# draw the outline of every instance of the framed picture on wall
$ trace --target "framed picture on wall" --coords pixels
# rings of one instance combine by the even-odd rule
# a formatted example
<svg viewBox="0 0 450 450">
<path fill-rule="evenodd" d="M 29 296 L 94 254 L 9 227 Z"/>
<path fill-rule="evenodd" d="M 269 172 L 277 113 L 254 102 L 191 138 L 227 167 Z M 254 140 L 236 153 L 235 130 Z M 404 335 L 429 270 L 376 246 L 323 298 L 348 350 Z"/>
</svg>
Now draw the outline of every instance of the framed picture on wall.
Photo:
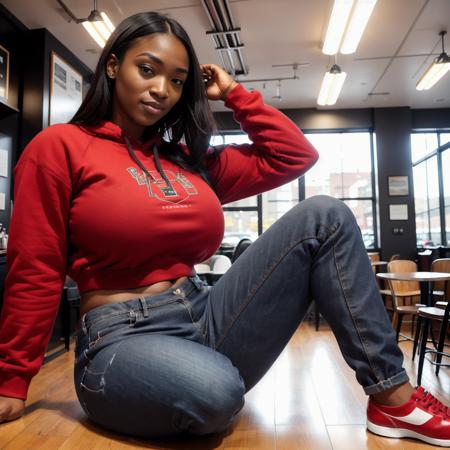
<svg viewBox="0 0 450 450">
<path fill-rule="evenodd" d="M 389 196 L 409 196 L 409 183 L 408 176 L 388 176 L 388 190 Z"/>
<path fill-rule="evenodd" d="M 82 100 L 82 92 L 83 80 L 82 75 L 63 59 L 55 53 L 51 52 L 50 89 L 49 112 L 49 125 L 60 123 L 65 123 L 69 122 L 81 104 Z"/>
<path fill-rule="evenodd" d="M 5 101 L 8 99 L 9 79 L 9 52 L 7 49 L 0 45 L 0 99 Z"/>
<path fill-rule="evenodd" d="M 408 220 L 408 205 L 406 204 L 390 204 L 389 207 L 389 221 L 404 220 L 404 221 Z"/>
</svg>

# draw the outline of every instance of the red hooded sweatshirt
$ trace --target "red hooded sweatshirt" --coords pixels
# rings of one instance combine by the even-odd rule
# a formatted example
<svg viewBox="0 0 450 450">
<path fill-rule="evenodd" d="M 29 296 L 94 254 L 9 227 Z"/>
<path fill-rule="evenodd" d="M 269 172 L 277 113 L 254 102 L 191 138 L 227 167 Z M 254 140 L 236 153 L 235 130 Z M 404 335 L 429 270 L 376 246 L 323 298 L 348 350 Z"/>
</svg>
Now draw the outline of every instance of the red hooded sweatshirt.
<svg viewBox="0 0 450 450">
<path fill-rule="evenodd" d="M 216 186 L 217 195 L 198 174 L 187 171 L 160 155 L 160 168 L 155 163 L 154 144 L 159 142 L 156 137 L 142 145 L 112 122 L 102 122 L 99 126 L 86 128 L 71 124 L 51 126 L 39 133 L 25 149 L 14 170 L 15 182 L 15 205 L 10 227 L 7 259 L 9 270 L 6 280 L 3 309 L 0 324 L 0 395 L 25 399 L 31 379 L 40 370 L 56 316 L 66 273 L 75 280 L 81 293 L 99 289 L 131 289 L 192 274 L 194 265 L 210 257 L 218 248 L 223 237 L 224 221 L 221 205 L 272 189 L 297 178 L 313 165 L 317 158 L 317 153 L 295 124 L 280 112 L 264 104 L 258 92 L 249 93 L 239 84 L 228 95 L 225 105 L 233 110 L 235 118 L 250 137 L 252 144 L 225 146 L 218 157 L 210 160 L 207 169 Z M 127 141 L 151 176 L 147 177 L 129 154 Z"/>
</svg>

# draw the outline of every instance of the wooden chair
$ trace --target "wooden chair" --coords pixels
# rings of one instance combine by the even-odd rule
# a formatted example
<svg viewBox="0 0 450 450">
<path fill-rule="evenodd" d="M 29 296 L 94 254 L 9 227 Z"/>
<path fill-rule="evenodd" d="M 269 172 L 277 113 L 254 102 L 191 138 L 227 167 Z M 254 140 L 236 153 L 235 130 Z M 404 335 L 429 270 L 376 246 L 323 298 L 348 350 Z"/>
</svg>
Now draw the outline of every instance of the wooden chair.
<svg viewBox="0 0 450 450">
<path fill-rule="evenodd" d="M 418 282 L 410 281 L 405 281 L 389 280 L 389 287 L 392 300 L 393 315 L 392 320 L 392 324 L 396 331 L 397 342 L 399 341 L 400 331 L 404 315 L 410 315 L 413 319 L 413 328 L 414 326 L 414 318 L 418 315 L 418 310 L 416 304 L 419 304 L 420 298 L 420 287 Z M 387 270 L 389 272 L 403 273 L 404 272 L 413 272 L 417 271 L 417 266 L 415 262 L 410 260 L 395 260 L 388 263 Z"/>
<path fill-rule="evenodd" d="M 380 282 L 380 294 L 382 298 L 386 308 L 388 312 L 392 312 L 393 314 L 393 307 L 388 300 L 389 298 L 392 302 L 392 298 L 391 291 L 389 285 L 389 283 L 385 280 L 384 280 Z M 394 254 L 389 258 L 389 262 L 400 259 L 400 255 L 398 254 Z"/>
<path fill-rule="evenodd" d="M 450 283 L 443 281 L 436 281 L 433 285 L 433 299 L 438 300 L 450 301 Z M 450 273 L 450 258 L 441 258 L 433 261 L 431 265 L 431 271 L 435 272 L 439 272 Z"/>
<path fill-rule="evenodd" d="M 424 308 L 421 313 L 419 310 L 419 321 L 424 317 L 430 318 L 430 333 L 433 333 L 433 321 L 440 323 L 439 338 L 436 349 L 436 360 L 434 364 L 436 364 L 436 375 L 438 375 L 440 367 L 445 364 L 441 363 L 442 359 L 446 336 L 448 335 L 449 321 L 448 303 L 450 302 L 450 282 L 448 281 L 436 281 L 433 285 L 433 299 L 438 301 L 434 304 L 435 308 Z M 450 258 L 442 258 L 434 260 L 431 264 L 431 271 L 438 272 L 450 273 Z M 419 358 L 420 377 L 424 358 L 424 354 L 422 360 Z"/>
<path fill-rule="evenodd" d="M 435 361 L 429 361 L 436 366 L 435 372 L 437 376 L 441 366 L 450 367 L 450 364 L 442 363 L 442 356 L 450 357 L 450 353 L 446 353 L 443 351 L 447 332 L 449 325 L 450 305 L 450 301 L 441 301 L 436 303 L 436 306 L 430 307 L 419 308 L 418 313 L 421 320 L 420 345 L 420 351 L 418 367 L 417 384 L 420 385 L 426 353 L 432 353 L 436 355 Z M 432 325 L 433 321 L 440 321 L 440 327 L 439 340 L 436 348 L 427 348 L 427 342 L 429 330 L 432 334 Z"/>
</svg>

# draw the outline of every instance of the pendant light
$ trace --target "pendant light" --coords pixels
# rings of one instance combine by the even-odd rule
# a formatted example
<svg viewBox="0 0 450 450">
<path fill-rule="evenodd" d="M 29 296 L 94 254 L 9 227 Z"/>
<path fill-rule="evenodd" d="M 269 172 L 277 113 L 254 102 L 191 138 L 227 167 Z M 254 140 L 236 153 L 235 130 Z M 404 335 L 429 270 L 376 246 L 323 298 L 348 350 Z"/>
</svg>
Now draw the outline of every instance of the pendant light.
<svg viewBox="0 0 450 450">
<path fill-rule="evenodd" d="M 444 46 L 444 37 L 447 31 L 441 31 L 439 34 L 442 40 L 442 53 L 435 59 L 422 76 L 418 82 L 416 86 L 416 90 L 427 90 L 433 87 L 450 69 L 450 59 L 449 54 L 445 53 Z"/>
<path fill-rule="evenodd" d="M 87 18 L 77 18 L 68 7 L 64 4 L 62 0 L 56 0 L 75 23 L 79 24 L 81 23 L 86 30 L 102 49 L 109 37 L 115 28 L 111 21 L 105 12 L 100 12 L 97 8 L 97 0 L 94 0 L 94 7 Z"/>
<path fill-rule="evenodd" d="M 336 102 L 341 90 L 347 75 L 344 71 L 343 73 L 341 69 L 337 64 L 333 64 L 329 71 L 325 73 L 321 86 L 318 98 L 317 103 L 322 106 L 329 105 L 334 105 Z"/>
</svg>

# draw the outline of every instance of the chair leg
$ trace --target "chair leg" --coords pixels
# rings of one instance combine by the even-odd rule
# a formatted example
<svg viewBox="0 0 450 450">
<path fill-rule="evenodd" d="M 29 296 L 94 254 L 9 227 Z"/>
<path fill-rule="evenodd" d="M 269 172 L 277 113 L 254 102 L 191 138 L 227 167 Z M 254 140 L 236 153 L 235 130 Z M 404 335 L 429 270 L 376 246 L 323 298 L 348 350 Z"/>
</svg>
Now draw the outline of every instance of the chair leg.
<svg viewBox="0 0 450 450">
<path fill-rule="evenodd" d="M 448 321 L 449 319 L 448 315 L 446 318 L 445 315 L 441 325 L 441 326 L 439 339 L 437 349 L 438 353 L 436 355 L 436 368 L 435 372 L 437 376 L 439 374 L 440 366 L 442 359 L 442 352 L 443 352 L 446 335 L 447 330 L 449 323 Z"/>
<path fill-rule="evenodd" d="M 421 326 L 421 318 L 419 315 L 417 318 L 416 329 L 414 339 L 413 347 L 412 360 L 414 361 L 418 346 L 420 334 Z"/>
<path fill-rule="evenodd" d="M 397 319 L 396 336 L 397 342 L 399 342 L 399 337 L 401 329 L 402 322 L 403 316 L 402 314 L 399 314 Z"/>
<path fill-rule="evenodd" d="M 425 357 L 426 346 L 428 337 L 429 319 L 425 318 L 422 322 L 422 327 L 420 349 L 418 368 L 417 383 L 417 385 L 421 386 L 421 381 L 424 361 Z"/>
</svg>

